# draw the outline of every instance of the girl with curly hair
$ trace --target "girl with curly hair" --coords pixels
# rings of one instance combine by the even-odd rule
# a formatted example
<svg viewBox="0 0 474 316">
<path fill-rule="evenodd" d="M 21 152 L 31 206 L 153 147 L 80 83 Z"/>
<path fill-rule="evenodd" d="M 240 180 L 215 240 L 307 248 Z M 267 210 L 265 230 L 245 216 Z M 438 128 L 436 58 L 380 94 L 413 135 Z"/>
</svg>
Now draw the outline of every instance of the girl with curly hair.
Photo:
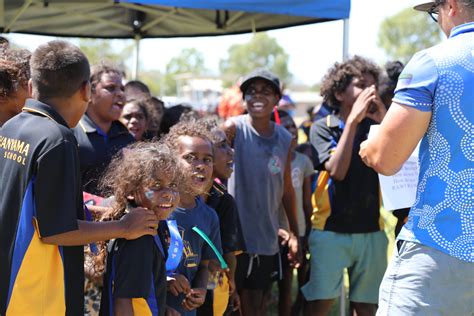
<svg viewBox="0 0 474 316">
<path fill-rule="evenodd" d="M 22 49 L 17 50 L 9 48 L 7 44 L 0 44 L 0 128 L 8 120 L 20 112 L 24 104 L 26 99 L 30 97 L 28 90 L 28 81 L 30 77 L 29 61 L 31 56 L 29 51 Z"/>
<path fill-rule="evenodd" d="M 179 203 L 178 179 L 179 175 L 175 157 L 168 147 L 159 143 L 137 143 L 126 148 L 122 155 L 115 157 L 108 167 L 102 181 L 102 186 L 114 196 L 114 201 L 110 210 L 103 215 L 102 220 L 106 221 L 119 219 L 126 214 L 129 208 L 138 206 L 152 210 L 161 222 L 158 231 L 158 236 L 144 236 L 134 240 L 116 239 L 109 242 L 107 251 L 105 243 L 99 246 L 99 254 L 91 260 L 95 270 L 99 275 L 105 268 L 104 289 L 102 293 L 100 315 L 164 315 L 166 294 L 166 272 L 165 259 L 167 252 L 165 236 L 168 232 L 165 221 Z M 107 252 L 107 266 L 104 265 Z"/>
</svg>

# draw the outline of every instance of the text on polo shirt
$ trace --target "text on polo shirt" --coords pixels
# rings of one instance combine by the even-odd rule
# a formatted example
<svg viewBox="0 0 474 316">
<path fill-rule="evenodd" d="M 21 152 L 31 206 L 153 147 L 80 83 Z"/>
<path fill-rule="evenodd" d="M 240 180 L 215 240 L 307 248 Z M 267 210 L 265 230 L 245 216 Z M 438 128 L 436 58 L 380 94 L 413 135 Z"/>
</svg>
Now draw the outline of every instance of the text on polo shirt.
<svg viewBox="0 0 474 316">
<path fill-rule="evenodd" d="M 5 150 L 3 158 L 15 161 L 20 164 L 25 165 L 25 159 L 28 155 L 30 144 L 26 143 L 22 140 L 14 139 L 2 136 L 0 136 L 0 148 Z"/>
</svg>

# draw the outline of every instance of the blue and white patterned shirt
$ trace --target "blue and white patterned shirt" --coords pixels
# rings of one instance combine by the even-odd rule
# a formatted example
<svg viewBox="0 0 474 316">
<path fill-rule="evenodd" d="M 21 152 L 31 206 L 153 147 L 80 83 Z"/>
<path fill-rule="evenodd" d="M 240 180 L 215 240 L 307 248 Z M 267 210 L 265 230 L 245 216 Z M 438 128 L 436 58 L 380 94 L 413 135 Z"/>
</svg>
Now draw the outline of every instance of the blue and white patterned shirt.
<svg viewBox="0 0 474 316">
<path fill-rule="evenodd" d="M 420 148 L 420 173 L 416 200 L 410 212 L 408 221 L 399 235 L 399 239 L 417 242 L 444 252 L 456 258 L 474 263 L 474 22 L 454 27 L 448 40 L 436 46 L 417 53 L 407 65 L 400 77 L 393 101 L 423 111 L 432 111 L 432 117 L 428 129 L 422 140 Z"/>
</svg>

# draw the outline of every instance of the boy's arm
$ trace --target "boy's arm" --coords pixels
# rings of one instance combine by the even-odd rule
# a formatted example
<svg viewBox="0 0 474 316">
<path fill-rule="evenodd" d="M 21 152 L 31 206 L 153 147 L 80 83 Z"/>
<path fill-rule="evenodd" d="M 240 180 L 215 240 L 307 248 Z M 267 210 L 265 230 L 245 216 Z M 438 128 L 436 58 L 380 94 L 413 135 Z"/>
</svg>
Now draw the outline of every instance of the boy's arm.
<svg viewBox="0 0 474 316">
<path fill-rule="evenodd" d="M 298 248 L 298 240 L 296 236 L 299 236 L 297 221 L 296 208 L 296 195 L 292 184 L 291 169 L 291 157 L 292 159 L 291 148 L 288 153 L 287 162 L 285 165 L 284 176 L 284 190 L 282 200 L 286 215 L 287 215 L 290 227 L 290 229 L 293 234 L 290 234 L 289 246 L 289 250 L 290 260 L 294 262 L 295 267 L 298 267 L 301 261 L 300 257 L 301 253 Z"/>
<path fill-rule="evenodd" d="M 198 270 L 193 281 L 193 286 L 191 290 L 187 295 L 182 304 L 185 309 L 189 311 L 193 310 L 197 308 L 203 304 L 205 300 L 207 289 L 208 277 L 209 279 L 208 270 L 208 260 L 202 260 L 199 265 Z"/>
<path fill-rule="evenodd" d="M 158 220 L 152 211 L 141 208 L 137 208 L 132 210 L 120 220 L 107 222 L 90 222 L 77 220 L 78 228 L 79 229 L 46 237 L 42 237 L 42 241 L 47 244 L 53 244 L 67 246 L 84 245 L 93 242 L 113 239 L 117 238 L 134 239 L 144 235 L 157 235 Z"/>
<path fill-rule="evenodd" d="M 306 225 L 306 229 L 305 236 L 308 236 L 312 226 L 311 219 L 313 208 L 312 209 L 311 196 L 312 192 L 311 191 L 311 176 L 308 176 L 304 178 L 303 185 L 303 209 L 305 217 Z"/>
<path fill-rule="evenodd" d="M 130 298 L 115 298 L 114 301 L 114 316 L 134 316 L 133 306 L 132 303 L 132 299 Z"/>
<path fill-rule="evenodd" d="M 228 269 L 227 275 L 229 279 L 229 295 L 232 295 L 235 290 L 235 274 L 237 262 L 235 252 L 231 252 L 223 255 L 224 258 L 228 266 L 229 270 Z"/>
<path fill-rule="evenodd" d="M 227 119 L 221 127 L 222 129 L 225 133 L 231 145 L 231 147 L 234 147 L 234 141 L 237 128 L 235 121 L 231 119 Z"/>
<path fill-rule="evenodd" d="M 338 181 L 342 181 L 347 174 L 350 164 L 352 155 L 353 145 L 357 127 L 359 123 L 354 121 L 347 121 L 342 134 L 338 142 L 335 150 L 328 160 L 324 163 L 324 167 L 328 172 L 331 178 Z"/>
<path fill-rule="evenodd" d="M 201 260 L 197 271 L 193 281 L 192 284 L 192 288 L 202 288 L 206 289 L 207 288 L 208 280 L 208 268 L 209 260 Z"/>
</svg>

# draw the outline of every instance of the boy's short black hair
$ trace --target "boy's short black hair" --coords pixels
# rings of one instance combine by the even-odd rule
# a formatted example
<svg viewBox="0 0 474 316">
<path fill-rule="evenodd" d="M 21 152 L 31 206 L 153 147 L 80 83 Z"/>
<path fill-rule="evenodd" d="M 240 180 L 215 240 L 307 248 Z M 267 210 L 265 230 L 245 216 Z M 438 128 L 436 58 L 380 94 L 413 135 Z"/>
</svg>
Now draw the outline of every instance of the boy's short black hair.
<svg viewBox="0 0 474 316">
<path fill-rule="evenodd" d="M 68 42 L 59 40 L 55 40 L 39 46 L 32 55 L 30 62 L 31 76 L 33 87 L 33 94 L 37 94 L 39 98 L 70 97 L 76 93 L 81 87 L 85 83 L 89 81 L 90 71 L 89 63 L 87 58 L 80 49 Z"/>
<path fill-rule="evenodd" d="M 127 94 L 127 100 L 129 97 L 136 97 L 138 93 L 139 94 L 145 94 L 146 96 L 150 96 L 151 94 L 150 90 L 146 84 L 140 81 L 136 80 L 132 80 L 127 82 L 124 87 L 125 91 L 126 96 Z"/>
<path fill-rule="evenodd" d="M 102 61 L 98 64 L 93 66 L 91 71 L 90 78 L 91 86 L 93 93 L 95 90 L 95 88 L 102 78 L 102 75 L 107 74 L 117 74 L 123 77 L 124 73 L 122 69 L 118 66 L 108 61 Z"/>
<path fill-rule="evenodd" d="M 250 84 L 256 80 L 261 79 L 266 81 L 270 84 L 277 95 L 278 95 L 280 99 L 282 95 L 279 78 L 273 74 L 269 71 L 265 69 L 260 68 L 253 71 L 245 77 L 241 85 L 240 84 L 240 89 L 242 92 L 244 97 L 246 93 L 246 91 L 250 85 Z"/>
</svg>

